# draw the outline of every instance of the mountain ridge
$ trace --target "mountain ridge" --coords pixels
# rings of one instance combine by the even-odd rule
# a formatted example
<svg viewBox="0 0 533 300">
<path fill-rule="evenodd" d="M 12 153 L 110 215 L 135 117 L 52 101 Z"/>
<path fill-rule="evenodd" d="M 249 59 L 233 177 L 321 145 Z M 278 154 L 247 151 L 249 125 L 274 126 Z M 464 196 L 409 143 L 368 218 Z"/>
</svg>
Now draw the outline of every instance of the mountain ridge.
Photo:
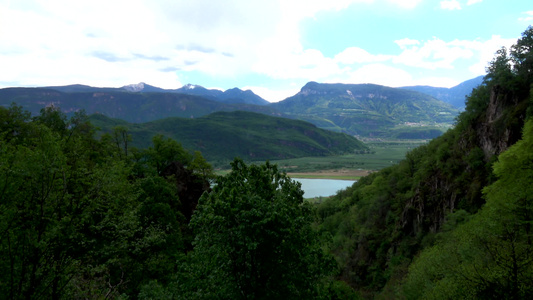
<svg viewBox="0 0 533 300">
<path fill-rule="evenodd" d="M 264 160 L 313 156 L 323 156 L 369 150 L 364 144 L 355 138 L 345 134 L 328 131 L 317 127 L 307 122 L 265 115 L 253 112 L 240 111 L 224 112 L 220 111 L 194 119 L 173 117 L 157 120 L 150 122 L 134 124 L 96 114 L 90 117 L 91 122 L 105 132 L 111 133 L 114 126 L 120 125 L 128 128 L 128 132 L 132 137 L 132 145 L 141 148 L 148 148 L 152 135 L 163 134 L 178 141 L 187 149 L 196 149 L 201 151 L 203 156 L 210 161 L 230 161 L 237 156 L 247 160 Z"/>
<path fill-rule="evenodd" d="M 427 86 L 428 85 L 414 86 L 405 86 L 400 88 L 424 93 L 432 96 L 438 99 L 448 103 L 461 110 L 465 109 L 465 100 L 467 96 L 471 93 L 473 89 L 480 85 L 483 81 L 484 75 L 483 75 L 463 82 L 455 86 L 450 88 Z"/>
<path fill-rule="evenodd" d="M 321 127 L 363 137 L 384 137 L 388 131 L 403 124 L 426 123 L 425 125 L 452 124 L 458 111 L 449 104 L 425 94 L 418 92 L 372 84 L 357 84 L 325 83 L 309 82 L 295 95 L 277 103 L 272 103 L 271 106 L 291 117 L 308 121 Z"/>
<path fill-rule="evenodd" d="M 63 86 L 52 86 L 38 87 L 40 88 L 51 89 L 67 93 L 90 92 L 119 92 L 142 93 L 177 93 L 190 95 L 201 96 L 214 101 L 228 103 L 236 103 L 260 105 L 267 105 L 270 103 L 254 93 L 250 90 L 242 90 L 237 87 L 223 91 L 216 89 L 208 89 L 199 85 L 187 84 L 177 89 L 165 89 L 161 88 L 141 82 L 139 83 L 126 85 L 119 88 L 101 87 L 96 87 L 80 84 L 75 84 Z"/>
<path fill-rule="evenodd" d="M 58 106 L 65 114 L 72 114 L 77 111 L 84 110 L 87 114 L 100 113 L 113 118 L 119 118 L 129 122 L 141 123 L 169 117 L 195 118 L 218 111 L 224 111 L 247 110 L 261 112 L 267 115 L 280 115 L 278 112 L 269 107 L 249 104 L 219 102 L 199 96 L 176 93 L 134 93 L 104 88 L 98 89 L 92 88 L 84 92 L 63 92 L 57 89 L 41 88 L 6 88 L 0 90 L 0 105 L 7 106 L 14 102 L 28 111 L 33 115 L 38 115 L 41 109 L 48 106 Z M 62 90 L 85 89 L 85 86 L 67 86 Z"/>
</svg>

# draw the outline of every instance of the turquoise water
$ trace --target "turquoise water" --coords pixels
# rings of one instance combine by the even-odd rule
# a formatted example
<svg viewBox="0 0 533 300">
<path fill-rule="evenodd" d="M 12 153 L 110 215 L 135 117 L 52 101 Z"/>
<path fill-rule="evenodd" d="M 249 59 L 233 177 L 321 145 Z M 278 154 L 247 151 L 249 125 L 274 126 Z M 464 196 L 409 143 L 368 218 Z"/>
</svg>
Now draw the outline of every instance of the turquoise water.
<svg viewBox="0 0 533 300">
<path fill-rule="evenodd" d="M 308 179 L 292 178 L 297 181 L 301 182 L 304 193 L 305 198 L 323 197 L 327 197 L 336 194 L 337 191 L 344 189 L 351 186 L 355 181 L 353 180 L 344 180 L 322 179 Z"/>
</svg>

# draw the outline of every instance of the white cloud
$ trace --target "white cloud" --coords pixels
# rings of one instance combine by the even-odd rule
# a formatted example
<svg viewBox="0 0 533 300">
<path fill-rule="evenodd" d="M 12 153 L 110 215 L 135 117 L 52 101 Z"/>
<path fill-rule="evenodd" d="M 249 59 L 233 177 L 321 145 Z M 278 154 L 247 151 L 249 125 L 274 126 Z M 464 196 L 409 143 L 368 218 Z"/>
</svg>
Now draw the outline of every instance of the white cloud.
<svg viewBox="0 0 533 300">
<path fill-rule="evenodd" d="M 401 54 L 393 58 L 394 63 L 413 67 L 429 69 L 452 69 L 455 61 L 462 58 L 466 59 L 473 56 L 473 52 L 469 49 L 461 45 L 456 43 L 456 41 L 450 42 L 446 42 L 436 38 L 425 42 L 419 46 L 420 42 L 405 39 L 397 41 L 396 42 L 403 51 Z"/>
<path fill-rule="evenodd" d="M 298 47 L 285 47 L 280 43 L 267 41 L 259 47 L 258 54 L 258 59 L 252 67 L 253 71 L 263 74 L 276 79 L 287 79 L 306 78 L 314 80 L 319 80 L 341 72 L 340 68 L 334 60 L 323 55 L 319 50 L 313 49 L 309 49 L 303 50 Z"/>
<path fill-rule="evenodd" d="M 164 80 L 159 85 L 163 87 L 175 88 L 179 83 L 175 70 L 197 71 L 215 76 L 233 76 L 246 70 L 256 59 L 254 51 L 264 38 L 274 37 L 280 30 L 274 24 L 279 24 L 283 17 L 279 3 L 274 1 L 249 2 L 244 0 L 226 1 L 181 1 L 159 0 L 103 1 L 35 0 L 0 4 L 0 54 L 5 62 L 18 61 L 19 56 L 26 55 L 37 58 L 30 67 L 24 62 L 14 69 L 25 68 L 33 75 L 16 79 L 20 84 L 29 85 L 51 81 L 51 65 L 58 63 L 72 83 L 87 83 L 88 77 L 93 82 L 100 82 L 106 77 L 115 85 L 129 84 L 133 74 L 147 74 L 142 81 L 148 81 L 152 76 L 154 81 Z M 96 62 L 88 65 L 100 67 L 85 69 L 88 61 Z M 20 72 L 10 69 L 10 74 Z M 69 62 L 66 57 L 74 57 Z M 0 68 L 6 70 L 4 63 Z M 124 74 L 119 75 L 121 68 Z"/>
<path fill-rule="evenodd" d="M 450 10 L 460 10 L 461 8 L 459 1 L 455 0 L 446 0 L 444 1 L 440 1 L 440 5 L 441 9 Z"/>
<path fill-rule="evenodd" d="M 418 45 L 421 43 L 417 40 L 406 38 L 403 39 L 394 41 L 401 49 L 407 49 L 408 47 L 409 46 Z"/>
<path fill-rule="evenodd" d="M 141 81 L 165 88 L 176 88 L 182 85 L 180 75 L 192 72 L 214 78 L 242 78 L 255 72 L 277 79 L 292 79 L 303 82 L 311 80 L 333 82 L 372 82 L 390 85 L 409 85 L 420 80 L 401 68 L 418 71 L 417 76 L 433 76 L 433 82 L 450 82 L 446 77 L 437 74 L 427 75 L 426 71 L 454 70 L 460 62 L 469 61 L 471 72 L 478 74 L 484 70 L 498 48 L 511 43 L 498 37 L 488 41 L 444 41 L 436 38 L 426 41 L 407 38 L 395 41 L 400 50 L 394 46 L 386 52 L 371 51 L 357 44 L 357 38 L 345 49 L 334 54 L 319 49 L 305 48 L 300 30 L 302 20 L 316 17 L 323 11 L 334 12 L 374 2 L 374 6 L 366 5 L 361 7 L 372 9 L 389 4 L 394 9 L 412 9 L 421 4 L 421 0 L 258 0 L 196 1 L 174 0 L 78 0 L 48 0 L 0 1 L 0 82 L 16 85 L 53 85 L 79 83 L 97 86 L 120 86 Z M 270 101 L 280 100 L 297 92 L 300 87 L 293 87 L 273 89 L 251 86 L 252 90 Z M 441 7 L 460 8 L 458 0 L 441 1 Z M 522 19 L 527 21 L 533 19 L 533 11 L 528 11 Z M 475 0 L 460 0 L 468 5 L 480 2 Z M 205 82 L 190 82 L 201 85 Z"/>
<path fill-rule="evenodd" d="M 333 60 L 338 63 L 347 64 L 362 63 L 366 63 L 379 62 L 386 61 L 391 59 L 391 55 L 373 55 L 365 50 L 358 47 L 349 47 L 340 53 L 336 55 Z"/>
<path fill-rule="evenodd" d="M 328 79 L 326 82 L 333 83 L 370 83 L 391 86 L 398 86 L 409 85 L 412 81 L 412 76 L 404 70 L 389 66 L 385 64 L 375 63 L 377 64 L 369 64 L 348 72 L 347 76 Z"/>
<path fill-rule="evenodd" d="M 478 75 L 482 75 L 486 73 L 486 68 L 489 64 L 494 58 L 496 51 L 505 46 L 508 50 L 515 42 L 516 44 L 516 39 L 505 39 L 498 35 L 493 35 L 490 40 L 484 41 L 475 41 L 467 42 L 470 49 L 476 51 L 477 55 L 477 61 L 468 68 L 471 73 Z"/>
<path fill-rule="evenodd" d="M 527 15 L 526 17 L 521 17 L 517 20 L 524 22 L 529 22 L 533 21 L 533 11 L 529 11 L 521 13 Z"/>
</svg>

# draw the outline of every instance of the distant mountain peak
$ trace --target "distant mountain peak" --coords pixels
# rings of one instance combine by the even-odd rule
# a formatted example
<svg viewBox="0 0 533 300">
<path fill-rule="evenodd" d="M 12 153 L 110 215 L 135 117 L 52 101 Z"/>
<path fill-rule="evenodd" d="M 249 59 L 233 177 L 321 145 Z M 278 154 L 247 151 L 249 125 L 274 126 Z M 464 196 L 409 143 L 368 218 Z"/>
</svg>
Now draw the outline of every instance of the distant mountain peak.
<svg viewBox="0 0 533 300">
<path fill-rule="evenodd" d="M 138 92 L 142 91 L 145 87 L 145 83 L 141 82 L 140 83 L 127 85 L 123 87 L 126 90 L 132 92 Z"/>
<path fill-rule="evenodd" d="M 202 88 L 202 86 L 198 85 L 196 85 L 188 83 L 189 84 L 184 85 L 183 88 L 183 89 L 188 90 L 192 90 L 196 88 Z"/>
</svg>

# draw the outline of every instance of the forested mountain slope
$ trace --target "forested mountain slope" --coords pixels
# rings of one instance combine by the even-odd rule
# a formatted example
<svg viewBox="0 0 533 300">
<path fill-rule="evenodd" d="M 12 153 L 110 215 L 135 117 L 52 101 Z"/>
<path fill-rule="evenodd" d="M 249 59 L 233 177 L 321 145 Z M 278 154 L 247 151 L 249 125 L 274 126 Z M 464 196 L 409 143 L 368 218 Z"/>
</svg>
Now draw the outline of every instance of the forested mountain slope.
<svg viewBox="0 0 533 300">
<path fill-rule="evenodd" d="M 456 288 L 462 284 L 470 297 L 483 297 L 496 290 L 498 296 L 528 294 L 533 272 L 533 262 L 529 259 L 513 260 L 520 264 L 520 279 L 512 276 L 512 267 L 505 270 L 507 275 L 496 275 L 500 270 L 494 267 L 500 258 L 479 249 L 487 239 L 478 241 L 478 247 L 469 247 L 469 255 L 458 253 L 454 243 L 438 244 L 442 248 L 427 248 L 440 241 L 443 232 L 458 232 L 451 237 L 457 239 L 460 234 L 462 242 L 477 234 L 473 231 L 459 232 L 459 224 L 471 218 L 488 220 L 492 213 L 478 213 L 485 202 L 496 198 L 500 201 L 507 196 L 495 192 L 497 184 L 513 190 L 524 188 L 533 184 L 530 173 L 531 157 L 525 149 L 531 134 L 530 130 L 524 131 L 524 144 L 513 151 L 517 161 L 523 161 L 524 180 L 496 180 L 499 176 L 503 179 L 510 157 L 506 157 L 493 174 L 493 167 L 499 156 L 522 137 L 522 129 L 526 119 L 533 114 L 531 88 L 533 81 L 533 28 L 529 27 L 510 51 L 502 48 L 490 64 L 483 85 L 474 90 L 468 99 L 465 111 L 459 115 L 455 128 L 429 143 L 410 152 L 399 164 L 363 178 L 353 186 L 320 205 L 318 211 L 321 229 L 334 237 L 331 249 L 342 269 L 339 278 L 348 283 L 364 297 L 403 298 L 405 290 L 432 298 L 439 296 L 424 289 L 434 287 L 441 292 L 446 290 L 447 283 Z M 493 236 L 491 242 L 508 244 L 504 247 L 486 251 L 511 251 L 508 241 L 515 241 L 521 256 L 531 250 L 529 225 L 531 221 L 531 200 L 527 193 L 507 195 L 509 203 L 522 203 L 505 211 L 507 219 L 515 221 L 520 230 L 514 235 Z M 459 260 L 473 259 L 485 260 L 483 267 L 492 266 L 483 282 L 473 272 L 477 265 L 468 265 L 469 272 L 461 273 L 463 265 L 454 265 Z M 411 262 L 420 251 L 444 251 L 432 265 L 421 263 L 417 269 L 410 269 Z M 409 270 L 420 273 L 410 276 L 406 289 L 399 288 Z M 432 268 L 421 280 L 423 267 Z M 462 291 L 455 288 L 455 295 L 443 298 L 456 298 Z M 423 254 L 427 263 L 432 254 Z"/>
<path fill-rule="evenodd" d="M 299 93 L 280 102 L 270 105 L 288 116 L 311 122 L 319 127 L 365 137 L 388 137 L 392 128 L 407 123 L 424 123 L 425 126 L 443 124 L 451 124 L 458 113 L 457 109 L 444 102 L 422 93 L 372 84 L 325 84 L 310 82 L 303 87 Z"/>
<path fill-rule="evenodd" d="M 211 162 L 216 161 L 227 162 L 239 157 L 248 160 L 263 160 L 312 156 L 323 156 L 369 150 L 364 144 L 353 137 L 342 133 L 333 132 L 318 128 L 310 123 L 297 120 L 268 116 L 263 114 L 241 111 L 233 112 L 218 112 L 198 118 L 169 118 L 141 124 L 132 124 L 108 118 L 102 115 L 91 115 L 91 121 L 105 132 L 111 133 L 116 125 L 127 129 L 132 138 L 132 145 L 143 149 L 148 147 L 151 137 L 157 134 L 162 134 L 177 140 L 186 148 L 199 150 Z"/>
</svg>

